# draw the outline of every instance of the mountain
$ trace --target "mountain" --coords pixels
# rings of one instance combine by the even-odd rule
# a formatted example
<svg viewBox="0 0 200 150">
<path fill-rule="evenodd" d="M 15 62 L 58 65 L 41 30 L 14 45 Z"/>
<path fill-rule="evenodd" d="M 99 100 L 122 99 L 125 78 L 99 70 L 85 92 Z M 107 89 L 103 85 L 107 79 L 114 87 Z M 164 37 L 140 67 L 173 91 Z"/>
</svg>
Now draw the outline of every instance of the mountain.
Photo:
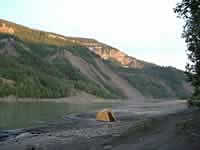
<svg viewBox="0 0 200 150">
<path fill-rule="evenodd" d="M 171 67 L 163 67 L 143 61 L 127 55 L 121 51 L 117 49 L 93 39 L 63 36 L 54 33 L 31 29 L 14 23 L 3 20 L 0 20 L 0 96 L 5 96 L 14 95 L 18 97 L 28 97 L 51 98 L 63 97 L 75 95 L 82 91 L 99 97 L 108 98 L 117 98 L 142 99 L 145 97 L 162 98 L 181 97 L 181 98 L 190 96 L 192 91 L 191 86 L 185 82 L 185 76 L 183 72 Z"/>
<path fill-rule="evenodd" d="M 142 68 L 146 65 L 152 65 L 154 64 L 146 63 L 133 57 L 131 57 L 117 49 L 107 45 L 99 42 L 93 39 L 82 38 L 68 37 L 48 32 L 44 32 L 37 30 L 33 30 L 26 27 L 20 26 L 4 20 L 0 20 L 0 22 L 2 25 L 1 29 L 0 27 L 0 32 L 5 33 L 9 33 L 9 34 L 18 36 L 23 39 L 27 39 L 32 40 L 37 42 L 41 42 L 49 44 L 55 44 L 59 46 L 61 45 L 65 45 L 70 43 L 74 45 L 81 45 L 88 48 L 91 51 L 98 55 L 103 59 L 105 60 L 109 60 L 113 61 L 117 63 L 123 67 L 134 68 Z"/>
</svg>

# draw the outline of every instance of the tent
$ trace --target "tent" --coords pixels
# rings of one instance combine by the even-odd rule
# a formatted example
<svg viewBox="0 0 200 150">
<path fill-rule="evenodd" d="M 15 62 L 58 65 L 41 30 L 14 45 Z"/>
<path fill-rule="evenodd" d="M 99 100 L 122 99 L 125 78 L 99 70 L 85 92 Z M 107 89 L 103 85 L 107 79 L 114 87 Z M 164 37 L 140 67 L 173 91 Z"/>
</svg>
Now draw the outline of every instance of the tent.
<svg viewBox="0 0 200 150">
<path fill-rule="evenodd" d="M 116 121 L 116 119 L 114 115 L 111 110 L 107 109 L 105 109 L 99 112 L 97 112 L 96 116 L 96 120 L 99 121 L 106 121 L 111 122 Z"/>
</svg>

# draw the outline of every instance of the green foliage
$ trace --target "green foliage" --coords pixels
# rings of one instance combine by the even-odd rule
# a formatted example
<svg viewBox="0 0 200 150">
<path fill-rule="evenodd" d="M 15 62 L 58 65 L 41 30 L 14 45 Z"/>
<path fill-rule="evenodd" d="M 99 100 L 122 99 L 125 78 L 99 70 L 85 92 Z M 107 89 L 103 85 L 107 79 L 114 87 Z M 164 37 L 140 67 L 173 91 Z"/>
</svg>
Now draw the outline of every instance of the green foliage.
<svg viewBox="0 0 200 150">
<path fill-rule="evenodd" d="M 190 63 L 188 63 L 186 67 L 189 80 L 195 88 L 194 92 L 193 97 L 199 97 L 196 95 L 200 95 L 199 92 L 200 94 L 200 1 L 198 0 L 182 0 L 181 2 L 177 4 L 176 8 L 174 10 L 177 14 L 179 18 L 183 18 L 185 22 L 183 33 L 183 38 L 185 38 L 185 42 L 187 43 L 187 49 L 188 57 L 190 61 Z"/>
<path fill-rule="evenodd" d="M 13 38 L 15 45 L 12 51 L 16 51 L 17 55 L 16 57 L 12 56 L 6 56 L 0 55 L 0 77 L 11 80 L 16 82 L 16 84 L 12 86 L 4 83 L 0 83 L 0 96 L 16 95 L 18 97 L 28 97 L 49 98 L 53 98 L 64 97 L 72 95 L 76 90 L 80 90 L 101 97 L 107 98 L 122 97 L 118 93 L 116 97 L 116 95 L 110 86 L 101 87 L 94 81 L 90 80 L 80 72 L 80 70 L 74 67 L 68 60 L 61 57 L 51 60 L 50 58 L 58 53 L 62 55 L 63 52 L 67 49 L 75 55 L 80 57 L 95 67 L 98 67 L 94 59 L 95 54 L 91 53 L 87 48 L 81 46 L 75 45 L 68 45 L 62 46 L 50 45 L 43 43 L 41 44 L 19 39 L 13 35 L 0 34 L 0 39 L 8 39 Z M 5 44 L 0 43 L 0 47 L 4 48 Z"/>
<path fill-rule="evenodd" d="M 108 98 L 125 97 L 121 90 L 116 87 L 113 87 L 100 78 L 99 75 L 93 72 L 98 80 L 101 84 L 101 86 L 95 81 L 89 79 L 70 63 L 64 56 L 65 51 L 69 51 L 73 54 L 81 58 L 97 69 L 98 71 L 105 79 L 110 80 L 110 77 L 108 76 L 101 70 L 96 61 L 97 56 L 85 47 L 80 45 L 76 40 L 85 42 L 90 41 L 94 42 L 94 40 L 88 39 L 74 38 L 66 37 L 52 33 L 34 30 L 2 20 L 0 20 L 0 25 L 5 22 L 8 27 L 12 27 L 15 31 L 14 35 L 0 34 L 0 39 L 13 39 L 13 44 L 11 50 L 17 53 L 16 57 L 9 55 L 0 56 L 0 77 L 14 81 L 17 84 L 11 85 L 6 83 L 0 82 L 0 96 L 15 95 L 19 97 L 60 97 L 69 96 L 80 90 L 98 96 Z M 136 88 L 144 95 L 158 98 L 165 97 L 187 97 L 190 93 L 184 90 L 182 82 L 185 78 L 183 72 L 169 67 L 158 67 L 153 64 L 142 62 L 146 67 L 143 69 L 133 69 L 121 68 L 119 63 L 113 60 L 103 62 L 112 67 L 110 68 L 120 75 L 129 82 L 132 86 Z M 0 49 L 2 49 L 6 46 L 6 42 L 0 42 Z M 108 52 L 110 49 L 104 49 Z"/>
<path fill-rule="evenodd" d="M 155 98 L 159 98 L 166 97 L 174 96 L 175 95 L 170 95 L 166 88 L 167 87 L 165 87 L 161 84 L 155 80 L 143 75 L 137 74 L 136 75 L 128 76 L 125 77 L 129 82 L 134 87 L 140 91 L 143 95 L 147 96 L 151 96 Z"/>
<path fill-rule="evenodd" d="M 186 79 L 185 73 L 181 71 L 171 67 L 160 67 L 155 65 L 154 67 L 149 67 L 149 66 L 142 69 L 137 69 L 123 68 L 116 65 L 111 62 L 107 61 L 109 62 L 106 62 L 110 67 L 122 77 L 128 81 L 132 86 L 140 91 L 143 95 L 155 98 L 165 98 L 172 97 L 185 98 L 190 97 L 191 93 L 185 89 L 184 90 L 183 83 Z"/>
<path fill-rule="evenodd" d="M 0 96 L 3 97 L 4 96 L 15 95 L 15 88 L 14 88 L 11 86 L 2 82 L 1 80 L 0 82 Z"/>
</svg>

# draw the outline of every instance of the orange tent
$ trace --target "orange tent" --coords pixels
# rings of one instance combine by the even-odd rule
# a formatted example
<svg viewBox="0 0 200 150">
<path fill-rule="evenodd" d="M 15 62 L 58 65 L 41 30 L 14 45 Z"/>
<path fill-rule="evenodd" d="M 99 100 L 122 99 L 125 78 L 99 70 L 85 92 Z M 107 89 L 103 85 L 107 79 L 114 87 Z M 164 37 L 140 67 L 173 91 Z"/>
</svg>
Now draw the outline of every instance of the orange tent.
<svg viewBox="0 0 200 150">
<path fill-rule="evenodd" d="M 116 121 L 116 119 L 114 115 L 111 110 L 107 109 L 105 109 L 99 112 L 97 112 L 96 119 L 98 121 L 106 121 L 111 122 Z"/>
</svg>

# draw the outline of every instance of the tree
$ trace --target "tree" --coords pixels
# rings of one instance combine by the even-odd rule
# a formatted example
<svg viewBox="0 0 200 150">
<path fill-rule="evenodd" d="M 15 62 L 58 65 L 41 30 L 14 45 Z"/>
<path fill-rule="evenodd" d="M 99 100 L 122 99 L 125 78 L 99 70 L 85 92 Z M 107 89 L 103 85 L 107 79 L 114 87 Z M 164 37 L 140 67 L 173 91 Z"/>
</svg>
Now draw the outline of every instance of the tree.
<svg viewBox="0 0 200 150">
<path fill-rule="evenodd" d="M 190 61 L 186 66 L 186 72 L 188 76 L 189 82 L 190 80 L 195 89 L 193 95 L 194 98 L 200 98 L 200 1 L 198 0 L 183 0 L 179 3 L 177 3 L 177 5 L 175 9 L 174 10 L 176 14 L 177 12 L 178 17 L 184 19 L 185 21 L 185 23 L 182 36 L 185 38 L 185 42 L 187 43 L 187 54 Z"/>
</svg>

